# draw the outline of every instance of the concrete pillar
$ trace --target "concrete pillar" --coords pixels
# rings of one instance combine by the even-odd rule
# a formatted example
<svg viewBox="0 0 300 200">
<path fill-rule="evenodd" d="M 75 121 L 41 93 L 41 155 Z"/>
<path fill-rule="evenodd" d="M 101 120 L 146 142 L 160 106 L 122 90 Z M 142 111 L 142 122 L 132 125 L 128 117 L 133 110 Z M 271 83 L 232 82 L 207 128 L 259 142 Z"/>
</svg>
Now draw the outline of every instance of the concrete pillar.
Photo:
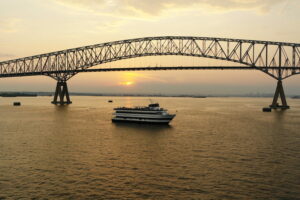
<svg viewBox="0 0 300 200">
<path fill-rule="evenodd" d="M 62 105 L 67 105 L 73 103 L 70 100 L 67 84 L 67 82 L 65 81 L 58 81 L 57 84 L 55 93 L 54 98 L 52 102 L 52 104 L 59 105 L 57 104 Z"/>
<path fill-rule="evenodd" d="M 282 82 L 283 81 L 279 80 L 278 79 L 277 86 L 274 96 L 272 104 L 271 103 L 270 108 L 275 109 L 279 108 L 282 109 L 287 109 L 291 108 L 287 105 L 287 103 L 283 87 Z M 282 105 L 279 104 L 278 101 L 280 95 Z"/>
</svg>

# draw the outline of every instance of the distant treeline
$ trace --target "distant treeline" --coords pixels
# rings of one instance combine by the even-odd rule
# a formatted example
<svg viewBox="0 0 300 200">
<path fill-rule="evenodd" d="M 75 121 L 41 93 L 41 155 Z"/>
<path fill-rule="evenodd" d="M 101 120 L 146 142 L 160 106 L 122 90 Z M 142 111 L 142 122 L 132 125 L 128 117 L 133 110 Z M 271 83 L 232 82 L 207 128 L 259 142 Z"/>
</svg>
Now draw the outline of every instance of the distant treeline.
<svg viewBox="0 0 300 200">
<path fill-rule="evenodd" d="M 27 93 L 19 92 L 0 92 L 0 96 L 3 97 L 34 97 L 38 96 L 37 93 L 29 93 L 25 92 Z"/>
</svg>

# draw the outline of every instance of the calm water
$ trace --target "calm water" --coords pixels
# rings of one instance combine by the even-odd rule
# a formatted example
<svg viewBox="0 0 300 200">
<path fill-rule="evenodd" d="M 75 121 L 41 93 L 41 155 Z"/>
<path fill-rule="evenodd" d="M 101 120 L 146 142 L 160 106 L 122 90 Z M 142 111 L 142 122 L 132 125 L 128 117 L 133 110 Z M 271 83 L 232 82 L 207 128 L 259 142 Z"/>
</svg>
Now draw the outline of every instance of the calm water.
<svg viewBox="0 0 300 200">
<path fill-rule="evenodd" d="M 165 199 L 300 199 L 300 100 L 288 100 L 293 109 L 283 112 L 262 113 L 261 108 L 269 104 L 272 99 L 246 98 L 210 98 L 204 99 L 182 98 L 155 98 L 163 107 L 168 108 L 171 113 L 177 112 L 177 116 L 169 126 L 138 125 L 132 124 L 114 124 L 110 121 L 114 107 L 144 105 L 149 103 L 148 98 L 86 97 L 72 97 L 74 104 L 66 107 L 56 107 L 50 104 L 51 97 L 40 97 L 36 98 L 0 98 L 0 199 Z M 22 101 L 22 107 L 11 107 L 12 101 Z M 106 103 L 108 99 L 114 99 L 114 104 Z"/>
</svg>

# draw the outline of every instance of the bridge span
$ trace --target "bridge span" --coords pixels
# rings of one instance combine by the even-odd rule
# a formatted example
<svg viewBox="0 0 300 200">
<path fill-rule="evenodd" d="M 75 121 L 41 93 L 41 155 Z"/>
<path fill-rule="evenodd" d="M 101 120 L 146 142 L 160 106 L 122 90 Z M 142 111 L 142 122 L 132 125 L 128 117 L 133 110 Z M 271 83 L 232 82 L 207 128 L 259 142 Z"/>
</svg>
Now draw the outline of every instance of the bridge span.
<svg viewBox="0 0 300 200">
<path fill-rule="evenodd" d="M 55 95 L 52 103 L 62 105 L 71 103 L 68 91 L 67 81 L 76 74 L 82 72 L 96 72 L 146 70 L 259 70 L 277 80 L 277 86 L 271 107 L 275 109 L 277 108 L 286 109 L 290 107 L 287 104 L 282 84 L 282 80 L 294 75 L 300 74 L 300 43 L 294 43 L 238 39 L 223 38 L 201 37 L 173 36 L 163 36 L 161 37 L 149 37 L 117 41 L 81 47 L 32 56 L 5 61 L 0 62 L 0 78 L 43 75 L 51 77 L 57 81 Z M 201 57 L 227 61 L 240 64 L 243 66 L 230 66 L 226 67 L 210 66 L 187 66 L 165 67 L 108 68 L 101 67 L 101 64 L 112 62 L 125 59 L 130 59 L 138 57 L 153 56 L 168 56 L 166 55 Z M 89 69 L 99 65 L 99 69 Z M 281 105 L 278 104 L 279 96 L 281 99 Z"/>
</svg>

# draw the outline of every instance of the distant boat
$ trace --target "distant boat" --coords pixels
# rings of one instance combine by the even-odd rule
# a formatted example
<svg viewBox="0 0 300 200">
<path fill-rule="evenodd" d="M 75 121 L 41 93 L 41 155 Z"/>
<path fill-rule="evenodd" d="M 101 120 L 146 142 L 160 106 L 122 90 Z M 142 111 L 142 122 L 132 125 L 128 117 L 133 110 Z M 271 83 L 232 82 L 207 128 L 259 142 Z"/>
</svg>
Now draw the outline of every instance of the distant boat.
<svg viewBox="0 0 300 200">
<path fill-rule="evenodd" d="M 143 123 L 164 124 L 169 124 L 169 122 L 177 115 L 173 114 L 169 114 L 166 109 L 160 108 L 158 103 L 153 103 L 155 104 L 149 104 L 149 106 L 145 107 L 138 107 L 130 108 L 122 107 L 113 109 L 115 110 L 114 116 L 112 119 L 113 122 L 128 122 Z"/>
<path fill-rule="evenodd" d="M 113 103 L 113 100 L 108 100 L 109 103 Z"/>
<path fill-rule="evenodd" d="M 272 112 L 272 108 L 268 107 L 266 107 L 261 110 L 264 112 Z"/>
<path fill-rule="evenodd" d="M 14 102 L 13 105 L 16 106 L 21 106 L 21 102 Z"/>
</svg>

